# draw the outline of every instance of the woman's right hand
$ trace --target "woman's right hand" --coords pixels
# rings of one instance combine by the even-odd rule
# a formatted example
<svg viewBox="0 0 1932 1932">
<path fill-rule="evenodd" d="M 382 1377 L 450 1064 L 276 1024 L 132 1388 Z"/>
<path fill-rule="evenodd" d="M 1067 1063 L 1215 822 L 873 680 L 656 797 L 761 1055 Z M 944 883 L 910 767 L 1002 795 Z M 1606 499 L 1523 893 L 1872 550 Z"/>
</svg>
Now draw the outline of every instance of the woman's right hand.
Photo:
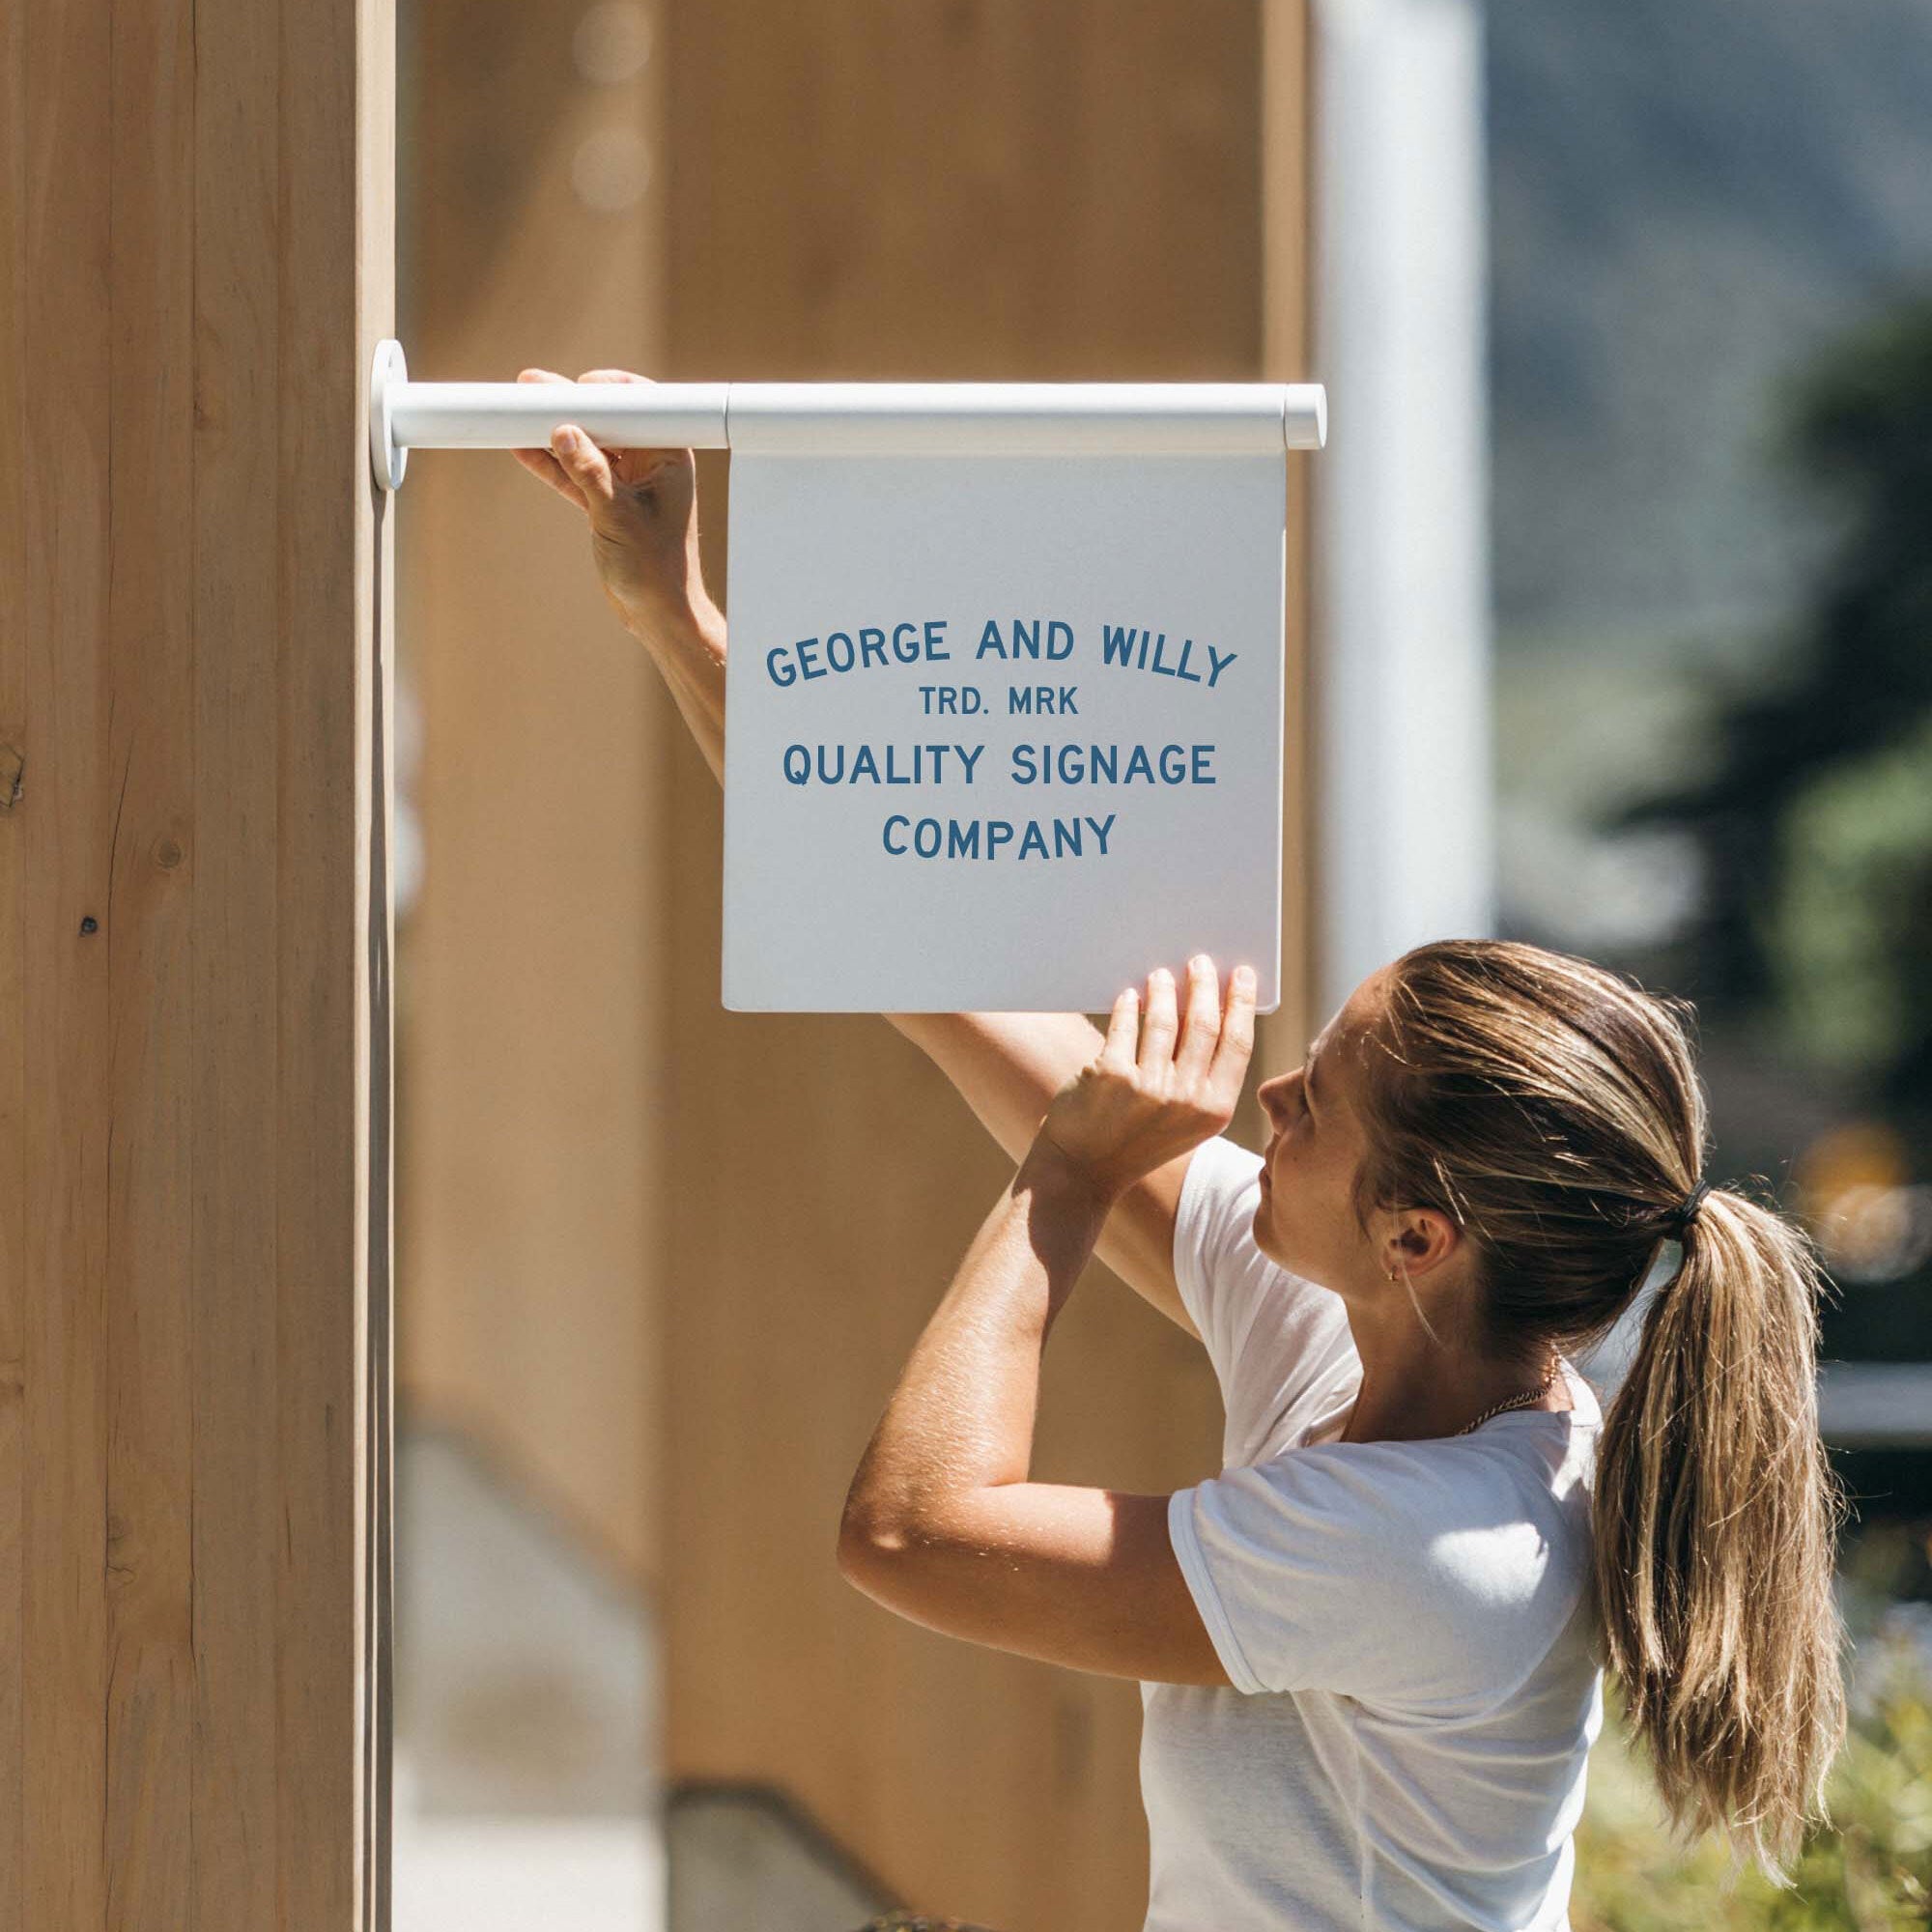
<svg viewBox="0 0 1932 1932">
<path fill-rule="evenodd" d="M 581 429 L 568 423 L 558 426 L 548 449 L 515 449 L 517 461 L 586 513 L 594 564 L 606 593 L 626 627 L 650 643 L 668 628 L 692 625 L 715 611 L 704 585 L 700 567 L 694 456 L 690 449 L 603 449 Z M 651 380 L 625 370 L 597 369 L 579 378 L 582 383 L 643 383 Z M 539 367 L 521 370 L 518 382 L 564 382 L 566 378 Z"/>
<path fill-rule="evenodd" d="M 548 449 L 518 449 L 518 462 L 585 512 L 594 564 L 607 596 L 625 626 L 648 649 L 713 776 L 723 781 L 726 633 L 723 614 L 707 593 L 701 574 L 693 453 L 688 449 L 602 449 L 575 424 L 559 424 Z M 587 371 L 582 382 L 647 382 L 629 371 Z M 521 372 L 519 382 L 562 382 L 554 372 L 531 367 Z"/>
</svg>

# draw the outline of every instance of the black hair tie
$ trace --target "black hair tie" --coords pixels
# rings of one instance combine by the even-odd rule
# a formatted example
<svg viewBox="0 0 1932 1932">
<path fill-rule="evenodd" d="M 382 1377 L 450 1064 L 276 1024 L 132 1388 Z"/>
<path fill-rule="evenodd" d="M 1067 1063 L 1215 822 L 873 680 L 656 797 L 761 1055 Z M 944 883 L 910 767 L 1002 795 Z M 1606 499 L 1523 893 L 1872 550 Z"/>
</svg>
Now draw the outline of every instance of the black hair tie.
<svg viewBox="0 0 1932 1932">
<path fill-rule="evenodd" d="M 1708 1180 L 1701 1180 L 1677 1208 L 1667 1210 L 1667 1226 L 1673 1236 L 1680 1239 L 1695 1220 L 1704 1199 L 1712 1190 L 1713 1183 Z"/>
</svg>

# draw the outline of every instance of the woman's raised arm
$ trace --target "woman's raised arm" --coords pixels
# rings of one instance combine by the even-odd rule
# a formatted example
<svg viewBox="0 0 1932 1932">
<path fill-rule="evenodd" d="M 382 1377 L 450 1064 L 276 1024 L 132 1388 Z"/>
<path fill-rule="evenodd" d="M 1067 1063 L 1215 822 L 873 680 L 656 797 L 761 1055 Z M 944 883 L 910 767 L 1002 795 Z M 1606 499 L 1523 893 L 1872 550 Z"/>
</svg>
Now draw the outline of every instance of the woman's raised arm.
<svg viewBox="0 0 1932 1932">
<path fill-rule="evenodd" d="M 702 581 L 694 457 L 690 450 L 605 450 L 581 431 L 565 424 L 546 448 L 514 451 L 520 463 L 585 514 L 599 581 L 621 621 L 649 652 L 714 775 L 723 782 L 726 625 Z M 988 1013 L 886 1015 L 943 1069 L 994 1138 L 1016 1163 L 1023 1156 L 1056 1091 L 1099 1053 L 1104 1037 L 1083 1014 Z M 1099 1258 L 1148 1301 L 1191 1333 L 1196 1331 L 1180 1301 L 1172 1267 L 1172 1246 L 1180 1183 L 1189 1156 L 1182 1156 L 1137 1182 L 1113 1208 L 1095 1248 Z M 584 373 L 582 382 L 646 382 L 632 372 L 605 368 Z M 566 381 L 554 372 L 533 368 L 521 371 L 519 381 Z"/>
</svg>

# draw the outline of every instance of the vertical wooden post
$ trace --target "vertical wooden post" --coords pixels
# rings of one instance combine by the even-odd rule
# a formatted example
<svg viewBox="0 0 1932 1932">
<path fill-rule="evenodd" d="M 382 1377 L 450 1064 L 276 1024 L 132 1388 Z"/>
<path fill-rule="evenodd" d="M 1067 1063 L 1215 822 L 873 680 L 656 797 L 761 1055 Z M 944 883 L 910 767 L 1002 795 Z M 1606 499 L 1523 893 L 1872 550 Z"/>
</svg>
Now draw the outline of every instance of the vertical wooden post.
<svg viewBox="0 0 1932 1932">
<path fill-rule="evenodd" d="M 387 1922 L 384 1672 L 389 1253 L 389 538 L 368 474 L 364 408 L 370 353 L 392 320 L 392 24 L 388 0 L 68 0 L 0 12 L 0 1923 L 39 1932 L 112 1927 L 381 1929 Z"/>
</svg>

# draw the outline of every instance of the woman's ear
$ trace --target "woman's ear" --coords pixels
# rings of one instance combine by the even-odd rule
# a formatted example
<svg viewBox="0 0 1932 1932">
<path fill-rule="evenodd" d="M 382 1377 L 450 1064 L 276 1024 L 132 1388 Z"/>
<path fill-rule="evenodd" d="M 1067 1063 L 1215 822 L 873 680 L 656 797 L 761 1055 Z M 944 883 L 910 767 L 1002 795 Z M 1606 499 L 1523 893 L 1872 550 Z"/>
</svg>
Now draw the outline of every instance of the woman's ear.
<svg viewBox="0 0 1932 1932">
<path fill-rule="evenodd" d="M 1388 1268 L 1406 1270 L 1411 1278 L 1421 1278 L 1454 1256 L 1462 1242 L 1462 1232 L 1449 1216 L 1432 1208 L 1405 1209 L 1395 1216 L 1395 1226 L 1388 1244 L 1390 1255 Z"/>
</svg>

